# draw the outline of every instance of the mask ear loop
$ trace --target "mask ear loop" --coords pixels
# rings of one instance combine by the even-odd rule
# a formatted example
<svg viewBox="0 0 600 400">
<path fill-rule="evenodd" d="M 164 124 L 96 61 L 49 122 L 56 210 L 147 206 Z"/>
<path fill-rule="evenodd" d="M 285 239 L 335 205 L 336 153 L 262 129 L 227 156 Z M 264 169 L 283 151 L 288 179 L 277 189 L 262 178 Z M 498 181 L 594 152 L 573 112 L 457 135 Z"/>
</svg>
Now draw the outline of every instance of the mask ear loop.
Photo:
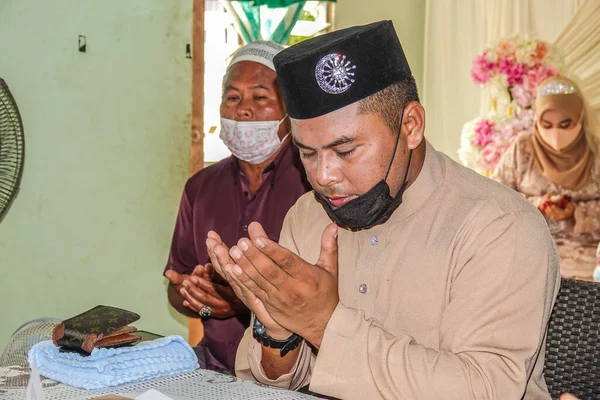
<svg viewBox="0 0 600 400">
<path fill-rule="evenodd" d="M 290 131 L 280 140 L 280 143 L 283 143 L 291 133 L 292 131 L 290 127 Z M 284 117 L 280 120 L 278 124 L 278 129 L 281 124 L 282 124 L 284 120 L 290 116 L 286 113 Z"/>
<path fill-rule="evenodd" d="M 392 165 L 394 160 L 401 133 L 401 129 L 403 120 L 404 107 L 401 114 L 400 129 L 397 136 L 396 143 L 388 169 L 385 176 L 384 180 L 387 180 Z M 407 178 L 410 167 L 412 156 L 412 150 L 409 150 L 409 156 L 407 166 L 403 180 L 403 183 L 398 193 L 401 196 L 405 189 L 407 185 Z"/>
<path fill-rule="evenodd" d="M 283 118 L 279 121 L 278 126 L 278 127 L 284 122 L 282 121 L 286 121 L 284 120 L 290 116 L 286 113 Z"/>
</svg>

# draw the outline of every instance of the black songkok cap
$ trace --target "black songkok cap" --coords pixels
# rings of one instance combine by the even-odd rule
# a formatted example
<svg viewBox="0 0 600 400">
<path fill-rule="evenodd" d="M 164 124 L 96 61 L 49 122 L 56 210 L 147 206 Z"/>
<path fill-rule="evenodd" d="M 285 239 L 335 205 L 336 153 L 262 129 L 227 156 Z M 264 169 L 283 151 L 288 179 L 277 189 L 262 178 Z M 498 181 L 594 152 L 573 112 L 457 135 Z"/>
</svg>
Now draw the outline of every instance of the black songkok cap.
<svg viewBox="0 0 600 400">
<path fill-rule="evenodd" d="M 310 39 L 289 47 L 276 55 L 273 60 L 289 116 L 295 119 L 308 119 L 317 117 L 339 109 L 369 96 L 395 83 L 411 77 L 411 71 L 398 38 L 391 21 L 381 21 L 372 24 L 347 28 Z"/>
</svg>

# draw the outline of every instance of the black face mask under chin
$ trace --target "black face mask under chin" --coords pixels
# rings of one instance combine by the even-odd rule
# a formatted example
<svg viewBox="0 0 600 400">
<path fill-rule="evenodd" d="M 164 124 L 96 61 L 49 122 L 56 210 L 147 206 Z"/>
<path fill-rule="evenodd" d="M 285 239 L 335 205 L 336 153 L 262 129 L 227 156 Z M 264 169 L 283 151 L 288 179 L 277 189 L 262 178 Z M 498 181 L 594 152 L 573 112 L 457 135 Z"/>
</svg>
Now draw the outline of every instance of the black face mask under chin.
<svg viewBox="0 0 600 400">
<path fill-rule="evenodd" d="M 410 150 L 407 167 L 403 180 L 403 184 L 395 197 L 390 197 L 390 189 L 386 181 L 393 162 L 398 144 L 400 133 L 398 134 L 396 145 L 385 177 L 366 193 L 356 198 L 349 201 L 338 208 L 334 208 L 326 197 L 316 191 L 314 192 L 316 198 L 322 205 L 329 216 L 338 226 L 354 231 L 368 229 L 376 225 L 386 222 L 391 216 L 396 209 L 402 202 L 402 197 L 407 185 L 407 177 L 412 156 L 412 150 Z"/>
</svg>

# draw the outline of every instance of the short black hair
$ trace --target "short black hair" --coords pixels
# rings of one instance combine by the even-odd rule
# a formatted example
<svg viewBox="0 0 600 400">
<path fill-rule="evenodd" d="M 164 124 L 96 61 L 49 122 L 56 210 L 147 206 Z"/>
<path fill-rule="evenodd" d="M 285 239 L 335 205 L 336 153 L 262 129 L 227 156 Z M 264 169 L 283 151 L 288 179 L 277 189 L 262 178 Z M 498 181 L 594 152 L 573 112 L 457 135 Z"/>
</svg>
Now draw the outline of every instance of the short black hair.
<svg viewBox="0 0 600 400">
<path fill-rule="evenodd" d="M 410 102 L 419 102 L 419 97 L 416 82 L 412 75 L 408 78 L 397 82 L 359 101 L 359 105 L 358 114 L 377 114 L 390 130 L 395 133 L 399 132 L 400 128 L 400 117 L 402 109 Z"/>
</svg>

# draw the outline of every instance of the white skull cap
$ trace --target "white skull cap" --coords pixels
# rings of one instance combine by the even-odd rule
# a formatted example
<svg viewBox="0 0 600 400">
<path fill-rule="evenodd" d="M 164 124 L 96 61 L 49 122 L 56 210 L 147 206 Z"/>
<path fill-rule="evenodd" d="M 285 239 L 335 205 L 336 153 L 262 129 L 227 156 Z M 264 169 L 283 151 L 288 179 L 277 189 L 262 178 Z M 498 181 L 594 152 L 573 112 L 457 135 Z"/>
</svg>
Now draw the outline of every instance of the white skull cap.
<svg viewBox="0 0 600 400">
<path fill-rule="evenodd" d="M 274 56 L 284 49 L 284 46 L 271 41 L 258 40 L 250 43 L 242 47 L 235 52 L 227 68 L 228 69 L 237 62 L 244 61 L 251 61 L 259 63 L 266 66 L 274 71 L 275 69 L 273 62 Z"/>
</svg>

